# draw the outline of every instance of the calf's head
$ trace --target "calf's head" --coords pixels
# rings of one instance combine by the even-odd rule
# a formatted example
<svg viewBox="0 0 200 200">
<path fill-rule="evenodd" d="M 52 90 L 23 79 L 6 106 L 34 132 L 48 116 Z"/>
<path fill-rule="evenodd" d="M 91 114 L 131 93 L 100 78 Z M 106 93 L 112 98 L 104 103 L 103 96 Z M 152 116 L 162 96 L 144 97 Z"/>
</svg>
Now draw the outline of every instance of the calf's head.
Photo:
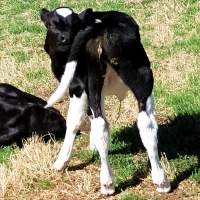
<svg viewBox="0 0 200 200">
<path fill-rule="evenodd" d="M 68 57 L 70 52 L 71 45 L 73 42 L 74 37 L 76 36 L 77 32 L 88 24 L 92 23 L 94 20 L 92 17 L 92 9 L 88 9 L 79 14 L 75 13 L 71 8 L 65 7 L 61 7 L 49 12 L 48 10 L 44 8 L 41 10 L 40 17 L 47 29 L 47 32 L 44 47 L 45 50 L 50 57 L 51 59 L 51 64 L 52 70 L 56 78 L 60 81 L 62 74 L 64 73 L 65 65 L 67 62 Z"/>
<path fill-rule="evenodd" d="M 48 54 L 52 52 L 52 51 L 57 52 L 66 52 L 70 50 L 70 46 L 73 40 L 74 35 L 75 35 L 78 30 L 80 25 L 80 21 L 78 15 L 75 13 L 69 8 L 58 8 L 52 11 L 48 11 L 47 9 L 43 8 L 41 11 L 41 19 L 45 25 L 47 29 L 47 34 L 45 42 L 45 47 L 44 45 L 45 50 Z"/>
<path fill-rule="evenodd" d="M 47 141 L 49 138 L 54 137 L 55 139 L 64 138 L 64 137 L 66 130 L 66 121 L 62 115 L 61 116 L 60 112 L 53 108 L 50 108 L 44 109 L 44 107 L 40 105 L 29 103 L 31 104 L 27 106 L 26 112 L 24 112 L 24 117 L 27 117 L 25 118 L 30 120 L 28 121 L 29 129 L 29 133 L 35 132 L 43 136 L 45 141 Z"/>
</svg>

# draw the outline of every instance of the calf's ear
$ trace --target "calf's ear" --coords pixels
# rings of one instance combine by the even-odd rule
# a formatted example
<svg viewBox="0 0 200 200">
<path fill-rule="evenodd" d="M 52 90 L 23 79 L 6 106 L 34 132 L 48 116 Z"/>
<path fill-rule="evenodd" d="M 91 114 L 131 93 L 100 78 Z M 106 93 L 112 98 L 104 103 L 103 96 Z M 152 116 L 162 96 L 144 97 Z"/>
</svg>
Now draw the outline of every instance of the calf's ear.
<svg viewBox="0 0 200 200">
<path fill-rule="evenodd" d="M 90 25 L 90 24 L 94 23 L 95 19 L 94 20 L 93 10 L 90 8 L 89 8 L 85 10 L 80 13 L 79 14 L 78 16 L 84 26 Z"/>
<path fill-rule="evenodd" d="M 40 17 L 42 21 L 45 25 L 47 27 L 48 27 L 50 20 L 50 10 L 49 12 L 46 8 L 42 8 L 44 9 L 41 9 L 40 13 Z"/>
</svg>

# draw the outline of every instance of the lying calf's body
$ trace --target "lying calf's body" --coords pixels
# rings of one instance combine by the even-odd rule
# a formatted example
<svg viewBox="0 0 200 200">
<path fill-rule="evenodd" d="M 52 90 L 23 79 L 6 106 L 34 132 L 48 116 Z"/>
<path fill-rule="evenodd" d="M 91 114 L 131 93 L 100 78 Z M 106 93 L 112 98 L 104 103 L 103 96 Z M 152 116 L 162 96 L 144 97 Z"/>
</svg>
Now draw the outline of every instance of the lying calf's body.
<svg viewBox="0 0 200 200">
<path fill-rule="evenodd" d="M 22 91 L 11 85 L 7 84 L 0 84 L 0 146 L 4 146 L 9 145 L 16 142 L 18 146 L 22 147 L 22 140 L 28 137 L 32 136 L 32 134 L 38 134 L 44 137 L 45 142 L 46 141 L 51 138 L 63 138 L 66 130 L 66 122 L 60 113 L 60 112 L 53 108 L 44 109 L 45 101 L 37 97 Z"/>
<path fill-rule="evenodd" d="M 152 96 L 153 82 L 153 76 L 149 61 L 140 39 L 139 27 L 135 21 L 129 16 L 124 13 L 114 11 L 102 12 L 92 12 L 90 8 L 79 14 L 74 13 L 70 8 L 59 8 L 51 12 L 46 10 L 42 10 L 41 17 L 47 28 L 47 36 L 45 42 L 45 50 L 50 56 L 53 69 L 61 70 L 59 76 L 55 75 L 60 81 L 58 88 L 49 99 L 47 106 L 51 106 L 57 101 L 62 98 L 69 88 L 70 102 L 67 119 L 67 129 L 65 139 L 57 160 L 53 165 L 57 170 L 61 170 L 65 168 L 69 162 L 76 133 L 83 119 L 88 108 L 91 120 L 91 128 L 90 137 L 94 147 L 98 150 L 101 160 L 101 169 L 100 173 L 101 193 L 109 195 L 114 193 L 113 179 L 111 170 L 108 160 L 108 154 L 109 132 L 104 109 L 104 95 L 111 94 L 117 95 L 121 100 L 125 96 L 127 89 L 131 90 L 135 96 L 138 102 L 139 112 L 137 123 L 140 135 L 143 143 L 148 153 L 151 165 L 153 182 L 158 186 L 157 190 L 160 192 L 169 192 L 171 188 L 160 163 L 157 146 L 157 131 L 158 127 L 154 115 L 154 101 Z M 94 27 L 95 34 L 89 38 L 79 37 L 84 31 L 84 26 L 92 26 L 95 22 L 101 24 L 98 33 Z M 62 50 L 62 57 L 55 56 L 59 54 Z M 80 41 L 84 46 L 79 45 L 78 38 Z M 75 54 L 77 47 L 80 52 Z M 86 44 L 82 43 L 85 38 Z"/>
</svg>

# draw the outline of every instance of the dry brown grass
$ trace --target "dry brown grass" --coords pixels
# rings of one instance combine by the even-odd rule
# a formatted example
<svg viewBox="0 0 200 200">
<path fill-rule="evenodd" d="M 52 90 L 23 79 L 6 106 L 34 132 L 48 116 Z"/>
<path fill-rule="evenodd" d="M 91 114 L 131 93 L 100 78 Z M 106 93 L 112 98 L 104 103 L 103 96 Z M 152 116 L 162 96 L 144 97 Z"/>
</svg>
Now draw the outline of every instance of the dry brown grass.
<svg viewBox="0 0 200 200">
<path fill-rule="evenodd" d="M 22 62 L 18 63 L 16 62 L 15 58 L 5 51 L 0 52 L 1 59 L 0 60 L 0 82 L 4 82 L 12 84 L 20 88 L 21 89 L 28 91 L 42 98 L 47 99 L 51 91 L 55 88 L 57 83 L 55 79 L 54 79 L 49 67 L 50 66 L 50 62 L 48 57 L 45 53 L 41 53 L 42 49 L 26 48 L 18 47 L 18 51 L 22 50 L 29 54 L 30 55 L 30 59 L 26 62 Z M 30 80 L 27 76 L 27 74 L 33 72 L 39 68 L 43 69 L 41 68 L 47 69 L 48 74 L 46 74 L 46 77 L 45 82 L 41 80 L 33 80 L 35 79 Z M 7 50 L 8 52 L 12 52 L 13 45 L 12 47 L 8 46 Z"/>
<path fill-rule="evenodd" d="M 0 197 L 6 200 L 23 199 L 35 199 L 33 200 L 42 199 L 47 199 L 51 198 L 52 200 L 71 199 L 75 200 L 80 198 L 85 200 L 94 199 L 104 199 L 104 197 L 100 194 L 99 189 L 99 170 L 97 166 L 88 164 L 87 166 L 76 170 L 76 165 L 77 167 L 82 164 L 82 162 L 73 158 L 70 164 L 71 170 L 60 173 L 56 172 L 51 168 L 56 156 L 61 143 L 55 142 L 44 144 L 40 138 L 36 137 L 33 137 L 24 143 L 24 147 L 20 150 L 17 150 L 16 154 L 12 155 L 10 158 L 9 168 L 2 164 L 0 167 Z M 105 198 L 108 199 L 115 199 L 115 197 Z M 74 168 L 75 170 L 71 169 Z"/>
<path fill-rule="evenodd" d="M 197 13 L 195 17 L 196 23 L 200 23 L 200 13 Z M 199 7 L 200 7 L 200 6 L 199 5 Z"/>
<path fill-rule="evenodd" d="M 106 199 L 111 200 L 118 199 L 121 194 L 109 197 L 101 196 L 99 189 L 99 167 L 94 164 L 89 164 L 85 165 L 82 161 L 73 158 L 70 163 L 68 170 L 63 173 L 56 172 L 52 169 L 52 165 L 57 155 L 58 150 L 61 144 L 57 142 L 53 142 L 45 144 L 43 142 L 39 137 L 33 137 L 24 142 L 24 146 L 21 150 L 19 149 L 10 158 L 9 168 L 2 164 L 0 167 L 0 190 L 1 188 L 0 198 L 7 200 L 23 199 L 30 200 L 42 200 L 47 199 L 58 200 L 65 199 L 74 200 L 78 199 L 89 200 L 102 200 Z M 139 192 L 145 187 L 148 191 L 150 188 L 155 196 L 155 188 L 152 184 L 150 177 L 144 179 L 142 183 L 130 190 Z M 163 155 L 162 162 L 164 167 L 169 174 L 174 170 L 171 165 L 170 167 L 168 160 Z M 137 158 L 137 154 L 134 159 L 147 159 L 143 157 Z M 74 150 L 79 151 L 75 145 Z M 140 194 L 144 197 L 144 192 Z M 82 165 L 83 163 L 83 167 L 79 167 Z M 145 193 L 145 195 L 150 196 Z"/>
<path fill-rule="evenodd" d="M 189 81 L 191 74 L 198 74 L 199 72 L 199 68 L 198 63 L 200 63 L 200 56 L 197 54 L 190 53 L 183 51 L 179 51 L 179 52 L 166 58 L 162 60 L 157 60 L 160 66 L 156 69 L 153 69 L 154 72 L 155 84 L 164 87 L 168 92 L 170 95 L 170 92 L 177 92 L 182 90 L 187 89 Z M 174 113 L 171 107 L 166 106 L 166 101 L 163 97 L 159 97 L 161 98 L 156 99 L 156 112 L 159 123 L 165 123 L 167 122 L 169 117 L 173 117 Z"/>
<path fill-rule="evenodd" d="M 199 186 L 193 182 L 186 180 L 182 181 L 179 186 L 176 190 L 170 193 L 166 194 L 158 194 L 156 190 L 155 191 L 155 187 L 152 183 L 150 176 L 142 180 L 142 182 L 138 185 L 134 187 L 127 190 L 127 192 L 131 192 L 139 194 L 140 196 L 147 197 L 148 200 L 153 200 L 157 199 L 162 200 L 199 200 L 199 196 L 196 195 L 196 192 L 199 191 Z"/>
<path fill-rule="evenodd" d="M 122 126 L 129 125 L 134 123 L 137 117 L 138 109 L 137 103 L 135 99 L 135 98 L 131 92 L 128 92 L 128 96 L 121 102 L 121 109 L 120 106 L 120 102 L 116 97 L 112 96 L 106 97 L 105 106 L 106 104 L 105 108 L 108 120 L 108 123 L 109 121 L 111 127 L 117 127 Z"/>
<path fill-rule="evenodd" d="M 165 153 L 161 153 L 161 159 L 160 157 L 161 161 L 161 164 L 163 168 L 164 169 L 167 176 L 170 181 L 173 181 L 175 179 L 177 171 L 173 163 L 170 163 Z"/>
<path fill-rule="evenodd" d="M 186 51 L 181 51 L 159 62 L 162 67 L 161 67 L 157 69 L 154 73 L 156 81 L 159 81 L 164 87 L 168 88 L 169 91 L 177 91 L 186 88 L 188 84 L 188 78 L 191 74 L 192 73 L 196 74 L 195 73 L 199 72 L 199 68 L 198 63 L 200 62 L 200 58 L 199 55 L 185 52 Z"/>
<path fill-rule="evenodd" d="M 15 81 L 20 75 L 21 74 L 17 72 L 19 71 L 17 70 L 14 58 L 13 59 L 11 58 L 1 56 L 0 63 L 0 80 L 1 82 L 5 82 L 10 83 Z"/>
<path fill-rule="evenodd" d="M 1 167 L 1 171 L 0 184 L 3 189 L 3 197 L 8 198 L 15 197 L 17 194 L 30 192 L 31 188 L 34 184 L 34 180 L 52 180 L 52 179 L 56 180 L 58 176 L 51 169 L 52 164 L 56 154 L 56 150 L 58 149 L 58 143 L 54 143 L 45 145 L 38 137 L 33 137 L 24 143 L 24 148 L 21 150 L 17 150 L 16 154 L 12 155 L 10 158 L 10 164 L 8 169 L 3 164 Z M 6 181 L 5 179 L 6 176 Z"/>
<path fill-rule="evenodd" d="M 147 36 L 151 38 L 151 42 L 157 47 L 164 46 L 168 44 L 171 44 L 176 38 L 174 33 L 172 29 L 172 25 L 173 25 L 179 20 L 179 16 L 180 16 L 184 9 L 183 5 L 182 5 L 181 1 L 171 0 L 162 0 L 160 1 L 156 1 L 149 5 L 148 9 L 152 14 L 146 19 L 146 23 L 145 26 L 150 28 L 148 32 L 148 28 L 145 32 L 145 36 Z"/>
<path fill-rule="evenodd" d="M 155 98 L 155 103 L 156 109 L 154 110 L 156 110 L 155 114 L 158 124 L 165 124 L 169 122 L 170 118 L 173 118 L 175 116 L 174 112 L 171 107 L 167 106 L 166 101 L 163 97 L 159 97 L 161 98 Z"/>
</svg>

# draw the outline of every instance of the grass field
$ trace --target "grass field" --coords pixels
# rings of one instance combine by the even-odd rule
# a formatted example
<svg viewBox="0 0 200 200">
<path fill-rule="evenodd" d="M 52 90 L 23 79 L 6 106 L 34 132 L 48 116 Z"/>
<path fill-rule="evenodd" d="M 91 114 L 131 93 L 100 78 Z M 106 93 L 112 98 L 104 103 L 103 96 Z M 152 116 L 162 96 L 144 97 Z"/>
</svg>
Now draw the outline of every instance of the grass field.
<svg viewBox="0 0 200 200">
<path fill-rule="evenodd" d="M 121 112 L 118 119 L 119 101 L 112 96 L 106 99 L 106 112 L 111 125 L 111 136 L 109 157 L 111 165 L 114 171 L 117 192 L 115 196 L 103 197 L 99 191 L 99 156 L 86 150 L 88 146 L 87 121 L 83 127 L 82 133 L 76 139 L 73 156 L 67 171 L 63 174 L 52 171 L 52 166 L 61 145 L 61 141 L 44 144 L 40 138 L 34 137 L 26 141 L 23 149 L 18 149 L 15 145 L 0 149 L 0 198 L 8 200 L 20 199 L 29 199 L 40 200 L 50 199 L 54 200 L 99 199 L 140 200 L 189 199 L 200 200 L 200 66 L 200 2 L 196 0 L 93 0 L 77 1 L 73 0 L 63 1 L 40 0 L 36 1 L 28 0 L 0 0 L 0 82 L 10 83 L 26 91 L 41 97 L 47 100 L 57 83 L 50 70 L 50 61 L 43 49 L 45 34 L 45 28 L 41 22 L 39 16 L 40 9 L 44 7 L 53 9 L 61 5 L 68 5 L 78 12 L 90 6 L 95 10 L 117 10 L 125 12 L 133 16 L 140 26 L 141 36 L 144 46 L 151 61 L 155 79 L 154 93 L 156 101 L 156 115 L 159 125 L 158 137 L 162 163 L 172 183 L 173 189 L 170 194 L 158 194 L 150 179 L 148 158 L 140 139 L 136 126 L 137 108 L 136 103 L 131 93 L 122 103 Z M 55 106 L 66 116 L 68 98 Z"/>
</svg>

